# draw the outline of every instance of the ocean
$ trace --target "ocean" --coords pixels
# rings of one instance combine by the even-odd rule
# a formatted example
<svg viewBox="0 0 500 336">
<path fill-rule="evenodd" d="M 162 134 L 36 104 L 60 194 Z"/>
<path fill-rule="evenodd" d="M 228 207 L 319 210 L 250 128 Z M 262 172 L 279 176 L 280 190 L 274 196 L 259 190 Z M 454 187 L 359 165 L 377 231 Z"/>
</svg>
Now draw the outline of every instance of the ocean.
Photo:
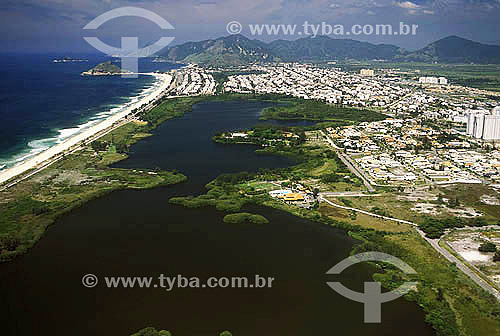
<svg viewBox="0 0 500 336">
<path fill-rule="evenodd" d="M 150 76 L 140 76 L 136 78 L 121 78 L 121 76 L 80 76 L 81 73 L 110 58 L 97 55 L 69 55 L 74 59 L 87 59 L 87 62 L 76 62 L 54 63 L 53 59 L 60 59 L 68 55 L 16 55 L 0 55 L 1 66 L 0 72 L 0 170 L 8 168 L 34 156 L 46 149 L 97 123 L 112 114 L 121 110 L 125 104 L 133 103 L 147 93 L 155 84 L 155 79 Z M 152 62 L 152 58 L 140 59 L 139 72 L 166 71 L 180 67 L 176 64 Z"/>
</svg>

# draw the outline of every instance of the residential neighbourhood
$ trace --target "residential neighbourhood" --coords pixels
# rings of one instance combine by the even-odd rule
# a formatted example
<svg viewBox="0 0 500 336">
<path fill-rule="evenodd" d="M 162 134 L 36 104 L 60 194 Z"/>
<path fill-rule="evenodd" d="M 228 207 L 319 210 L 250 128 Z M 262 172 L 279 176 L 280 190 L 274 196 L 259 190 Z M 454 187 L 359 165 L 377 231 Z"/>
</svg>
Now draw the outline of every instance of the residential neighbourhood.
<svg viewBox="0 0 500 336">
<path fill-rule="evenodd" d="M 181 96 L 209 95 L 215 94 L 216 82 L 211 74 L 208 73 L 201 67 L 191 64 L 175 72 L 175 83 L 174 90 L 170 93 Z"/>
</svg>

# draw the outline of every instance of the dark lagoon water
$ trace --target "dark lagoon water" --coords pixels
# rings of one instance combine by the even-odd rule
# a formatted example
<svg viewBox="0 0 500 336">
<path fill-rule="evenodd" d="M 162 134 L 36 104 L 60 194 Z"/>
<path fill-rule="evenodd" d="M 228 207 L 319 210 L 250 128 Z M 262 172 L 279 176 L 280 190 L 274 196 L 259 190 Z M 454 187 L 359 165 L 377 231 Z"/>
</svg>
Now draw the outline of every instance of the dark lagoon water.
<svg viewBox="0 0 500 336">
<path fill-rule="evenodd" d="M 177 169 L 189 176 L 189 182 L 180 185 L 140 191 L 118 191 L 90 202 L 60 219 L 30 253 L 0 267 L 0 311 L 2 335 L 128 335 L 148 325 L 170 330 L 176 335 L 214 336 L 227 329 L 240 336 L 271 335 L 371 335 L 376 336 L 433 335 L 431 328 L 424 323 L 424 314 L 416 305 L 401 299 L 382 305 L 382 324 L 363 324 L 363 304 L 347 300 L 328 287 L 326 281 L 340 281 L 351 289 L 363 291 L 364 281 L 371 281 L 372 268 L 359 264 L 349 268 L 339 276 L 326 276 L 325 272 L 348 255 L 354 243 L 344 232 L 273 209 L 253 206 L 244 209 L 263 215 L 271 221 L 266 225 L 229 225 L 222 222 L 224 214 L 212 208 L 190 209 L 168 203 L 169 197 L 203 192 L 205 184 L 220 173 L 281 167 L 291 164 L 286 158 L 256 155 L 252 146 L 221 145 L 211 142 L 211 136 L 218 131 L 249 127 L 256 124 L 260 111 L 266 104 L 252 101 L 196 104 L 194 111 L 180 118 L 169 121 L 155 130 L 153 136 L 133 146 L 130 158 L 119 163 L 120 167 Z M 103 276 L 157 276 L 162 273 L 168 276 L 198 277 L 204 280 L 210 277 L 262 276 L 275 278 L 272 289 L 239 289 L 177 288 L 169 292 L 160 288 L 109 289 L 104 285 Z M 102 281 L 94 288 L 85 288 L 80 281 L 86 273 L 96 274 Z"/>
</svg>

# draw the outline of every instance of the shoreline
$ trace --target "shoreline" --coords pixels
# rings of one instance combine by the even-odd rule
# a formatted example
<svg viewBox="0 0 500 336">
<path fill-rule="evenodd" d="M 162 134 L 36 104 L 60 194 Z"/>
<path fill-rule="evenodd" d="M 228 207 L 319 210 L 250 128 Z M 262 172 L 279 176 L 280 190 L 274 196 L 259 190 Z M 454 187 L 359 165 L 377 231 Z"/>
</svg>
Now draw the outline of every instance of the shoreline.
<svg viewBox="0 0 500 336">
<path fill-rule="evenodd" d="M 131 114 L 135 109 L 139 109 L 142 105 L 147 104 L 157 99 L 168 89 L 172 82 L 173 77 L 169 74 L 151 73 L 143 73 L 143 75 L 149 75 L 155 77 L 159 83 L 153 90 L 140 99 L 133 103 L 127 102 L 122 108 L 123 110 L 113 114 L 89 128 L 75 134 L 62 142 L 57 144 L 14 166 L 0 171 L 0 185 L 30 170 L 50 165 L 50 160 L 61 154 L 82 142 L 112 127 L 117 122 Z"/>
</svg>

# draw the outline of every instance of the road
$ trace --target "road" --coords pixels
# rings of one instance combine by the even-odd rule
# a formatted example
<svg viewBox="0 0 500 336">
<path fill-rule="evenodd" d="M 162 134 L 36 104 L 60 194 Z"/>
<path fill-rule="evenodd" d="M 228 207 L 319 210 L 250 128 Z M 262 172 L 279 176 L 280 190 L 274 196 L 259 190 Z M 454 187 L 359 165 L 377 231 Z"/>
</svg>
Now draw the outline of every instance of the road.
<svg viewBox="0 0 500 336">
<path fill-rule="evenodd" d="M 362 180 L 364 184 L 369 192 L 375 192 L 375 189 L 370 182 L 369 178 L 361 171 L 351 159 L 351 158 L 344 154 L 338 146 L 334 143 L 332 139 L 321 130 L 321 134 L 325 137 L 328 142 L 336 151 L 336 153 L 343 163 L 347 166 L 349 170 Z"/>
<path fill-rule="evenodd" d="M 382 196 L 382 194 L 367 194 L 360 192 L 322 192 L 318 194 L 320 195 L 318 196 L 329 197 L 365 197 Z"/>
<path fill-rule="evenodd" d="M 465 264 L 447 250 L 440 246 L 439 243 L 440 239 L 431 239 L 425 236 L 425 233 L 417 228 L 417 232 L 437 251 L 449 261 L 456 264 L 457 267 L 477 284 L 482 288 L 491 294 L 500 302 L 500 292 L 484 280 L 478 276 L 475 272 L 471 270 L 472 264 L 470 267 Z"/>
<path fill-rule="evenodd" d="M 374 217 L 414 226 L 416 230 L 424 240 L 425 240 L 441 255 L 450 262 L 454 263 L 458 268 L 480 287 L 492 295 L 500 302 L 500 292 L 472 271 L 471 268 L 453 255 L 447 250 L 441 247 L 439 244 L 440 239 L 431 239 L 427 237 L 424 232 L 419 229 L 417 224 L 412 222 L 389 217 L 383 216 L 358 209 L 339 205 L 332 202 L 321 196 L 317 199 L 321 202 L 323 201 L 335 207 L 357 212 L 365 214 Z"/>
</svg>

